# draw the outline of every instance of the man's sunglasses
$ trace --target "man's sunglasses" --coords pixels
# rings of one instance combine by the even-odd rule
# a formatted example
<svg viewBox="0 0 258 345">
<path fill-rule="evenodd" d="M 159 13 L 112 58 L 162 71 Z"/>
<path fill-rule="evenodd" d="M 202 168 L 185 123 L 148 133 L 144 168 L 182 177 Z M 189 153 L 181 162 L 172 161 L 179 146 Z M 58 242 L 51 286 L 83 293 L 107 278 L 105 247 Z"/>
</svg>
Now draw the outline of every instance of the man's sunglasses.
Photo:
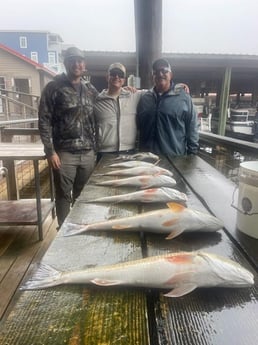
<svg viewBox="0 0 258 345">
<path fill-rule="evenodd" d="M 163 67 L 165 68 L 161 68 L 153 71 L 154 76 L 155 75 L 159 75 L 160 73 L 163 74 L 163 75 L 169 73 L 167 72 L 171 72 L 170 68 L 169 68 Z"/>
<path fill-rule="evenodd" d="M 121 78 L 125 78 L 125 76 L 124 72 L 118 69 L 113 69 L 115 70 L 111 70 L 109 73 L 109 74 L 111 77 L 115 77 L 118 76 L 116 77 L 123 79 Z"/>
</svg>

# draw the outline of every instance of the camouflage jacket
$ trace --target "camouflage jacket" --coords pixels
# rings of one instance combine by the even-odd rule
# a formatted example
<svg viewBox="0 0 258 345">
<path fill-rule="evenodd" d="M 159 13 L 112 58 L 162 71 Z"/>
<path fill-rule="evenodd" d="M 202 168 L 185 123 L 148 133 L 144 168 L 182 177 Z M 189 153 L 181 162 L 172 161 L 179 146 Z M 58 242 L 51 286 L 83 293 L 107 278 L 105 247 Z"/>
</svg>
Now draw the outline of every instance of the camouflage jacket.
<svg viewBox="0 0 258 345">
<path fill-rule="evenodd" d="M 60 151 L 77 152 L 96 148 L 95 122 L 93 114 L 93 105 L 98 92 L 92 84 L 81 81 L 80 90 L 78 93 L 64 73 L 55 77 L 53 81 L 49 82 L 44 89 L 41 96 L 39 108 L 39 128 L 41 139 L 43 143 L 45 152 L 48 158 L 54 153 Z"/>
</svg>

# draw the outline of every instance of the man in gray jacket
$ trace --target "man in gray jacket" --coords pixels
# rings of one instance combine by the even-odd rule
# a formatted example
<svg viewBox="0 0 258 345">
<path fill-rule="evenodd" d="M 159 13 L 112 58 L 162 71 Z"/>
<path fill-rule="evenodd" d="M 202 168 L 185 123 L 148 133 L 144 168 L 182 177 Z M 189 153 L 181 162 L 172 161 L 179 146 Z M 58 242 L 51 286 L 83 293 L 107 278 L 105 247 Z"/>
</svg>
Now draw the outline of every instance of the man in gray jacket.
<svg viewBox="0 0 258 345">
<path fill-rule="evenodd" d="M 132 151 L 135 149 L 137 132 L 136 123 L 136 113 L 137 105 L 141 96 L 144 91 L 139 91 L 131 92 L 129 87 L 123 88 L 126 78 L 126 69 L 124 65 L 120 63 L 112 63 L 108 69 L 107 76 L 108 88 L 103 90 L 97 97 L 94 108 L 94 112 L 98 130 L 98 141 L 99 157 L 101 157 L 103 153 L 118 153 Z"/>
<path fill-rule="evenodd" d="M 154 87 L 145 94 L 141 99 L 138 106 L 137 115 L 137 123 L 139 131 L 139 146 L 141 151 L 150 151 L 157 154 L 162 154 L 174 156 L 177 155 L 196 154 L 199 148 L 198 121 L 196 111 L 189 93 L 185 92 L 184 87 L 179 87 L 175 86 L 172 80 L 173 76 L 170 65 L 166 59 L 158 59 L 153 64 L 153 77 Z"/>
</svg>

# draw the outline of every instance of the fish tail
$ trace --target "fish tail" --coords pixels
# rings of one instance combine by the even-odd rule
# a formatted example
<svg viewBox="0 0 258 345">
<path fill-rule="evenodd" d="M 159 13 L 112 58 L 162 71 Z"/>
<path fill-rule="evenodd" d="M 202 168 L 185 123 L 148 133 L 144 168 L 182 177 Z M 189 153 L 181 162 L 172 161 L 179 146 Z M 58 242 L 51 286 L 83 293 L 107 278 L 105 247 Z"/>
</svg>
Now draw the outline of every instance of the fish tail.
<svg viewBox="0 0 258 345">
<path fill-rule="evenodd" d="M 76 224 L 72 223 L 64 222 L 62 226 L 62 228 L 63 236 L 66 237 L 80 234 L 86 232 L 88 229 L 88 225 L 84 225 Z"/>
<path fill-rule="evenodd" d="M 62 283 L 62 279 L 61 278 L 62 274 L 63 273 L 48 265 L 44 264 L 40 264 L 34 275 L 23 285 L 20 288 L 20 290 L 28 290 L 41 289 L 49 287 L 58 285 Z"/>
</svg>

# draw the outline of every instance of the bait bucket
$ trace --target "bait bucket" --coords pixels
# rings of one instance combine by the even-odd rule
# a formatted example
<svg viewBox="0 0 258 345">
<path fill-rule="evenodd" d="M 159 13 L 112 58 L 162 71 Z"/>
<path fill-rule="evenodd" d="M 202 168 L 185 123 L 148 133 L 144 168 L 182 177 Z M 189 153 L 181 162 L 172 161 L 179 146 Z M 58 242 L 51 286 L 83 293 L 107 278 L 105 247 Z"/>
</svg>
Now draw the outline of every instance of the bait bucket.
<svg viewBox="0 0 258 345">
<path fill-rule="evenodd" d="M 258 239 L 258 161 L 248 161 L 240 164 L 239 177 L 239 185 L 237 221 L 237 226 L 240 231 L 254 238 Z"/>
</svg>

